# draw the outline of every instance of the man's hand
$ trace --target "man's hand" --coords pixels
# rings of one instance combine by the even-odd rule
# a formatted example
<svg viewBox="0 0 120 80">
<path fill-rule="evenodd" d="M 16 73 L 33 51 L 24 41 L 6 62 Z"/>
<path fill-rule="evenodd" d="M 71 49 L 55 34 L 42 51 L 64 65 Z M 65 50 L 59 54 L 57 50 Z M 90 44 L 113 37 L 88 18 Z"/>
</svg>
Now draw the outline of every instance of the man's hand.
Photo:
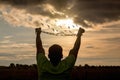
<svg viewBox="0 0 120 80">
<path fill-rule="evenodd" d="M 41 34 L 41 28 L 36 28 L 35 30 L 36 34 Z"/>
<path fill-rule="evenodd" d="M 82 28 L 79 28 L 77 35 L 77 37 L 82 36 L 82 32 L 83 33 L 86 31 Z"/>
</svg>

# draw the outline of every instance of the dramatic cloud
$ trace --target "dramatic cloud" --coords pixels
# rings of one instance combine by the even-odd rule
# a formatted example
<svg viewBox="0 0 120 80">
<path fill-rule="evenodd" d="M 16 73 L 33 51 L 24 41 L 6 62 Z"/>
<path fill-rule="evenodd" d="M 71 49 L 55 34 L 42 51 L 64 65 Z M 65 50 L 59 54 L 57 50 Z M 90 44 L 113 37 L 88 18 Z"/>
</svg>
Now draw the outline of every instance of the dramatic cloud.
<svg viewBox="0 0 120 80">
<path fill-rule="evenodd" d="M 6 21 L 7 21 L 12 24 L 16 26 L 24 26 L 31 27 L 40 26 L 44 26 L 44 28 L 48 28 L 50 26 L 55 26 L 55 21 L 62 18 L 62 19 L 69 18 L 73 19 L 75 23 L 83 26 L 84 27 L 92 27 L 96 26 L 96 24 L 106 23 L 106 22 L 108 23 L 112 21 L 115 21 L 120 20 L 120 0 L 84 0 L 0 0 L 0 15 L 2 15 Z M 37 25 L 36 23 L 37 21 Z"/>
<path fill-rule="evenodd" d="M 117 20 L 119 19 L 120 13 L 120 9 L 119 11 L 120 5 L 120 1 L 118 0 L 113 0 L 115 1 L 111 0 L 76 0 L 76 5 L 75 3 L 74 7 L 71 8 L 71 12 L 74 12 L 72 13 L 77 15 L 76 16 L 75 21 L 79 23 L 80 22 L 82 21 L 80 20 L 86 20 L 98 23 L 102 22 L 100 23 L 102 23 L 106 21 Z"/>
<path fill-rule="evenodd" d="M 1 3 L 5 5 L 9 5 L 13 6 L 10 8 L 10 6 L 8 6 L 6 8 L 7 12 L 10 12 L 11 10 L 11 8 L 15 8 L 19 10 L 24 9 L 26 12 L 27 13 L 31 13 L 32 15 L 34 14 L 38 15 L 36 14 L 50 17 L 56 17 L 57 16 L 58 17 L 62 15 L 60 15 L 61 13 L 57 11 L 56 11 L 54 6 L 52 6 L 49 2 L 48 4 L 47 0 L 4 0 L 6 1 L 3 0 Z M 19 12 L 21 11 L 17 11 Z"/>
<path fill-rule="evenodd" d="M 18 5 L 22 5 L 35 4 L 39 4 L 44 2 L 45 1 L 47 0 L 0 0 L 2 2 L 11 3 L 9 4 Z"/>
</svg>

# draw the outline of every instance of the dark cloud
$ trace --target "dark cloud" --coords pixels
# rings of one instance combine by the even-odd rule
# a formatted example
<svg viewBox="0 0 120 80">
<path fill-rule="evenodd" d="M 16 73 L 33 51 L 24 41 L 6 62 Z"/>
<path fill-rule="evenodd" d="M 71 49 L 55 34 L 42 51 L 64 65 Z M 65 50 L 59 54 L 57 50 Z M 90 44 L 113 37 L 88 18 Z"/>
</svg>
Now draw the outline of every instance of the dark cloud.
<svg viewBox="0 0 120 80">
<path fill-rule="evenodd" d="M 26 9 L 27 11 L 28 12 L 32 14 L 39 14 L 45 16 L 47 16 L 51 18 L 65 18 L 65 15 L 56 14 L 52 14 L 50 11 L 46 10 L 43 10 L 45 9 L 41 6 L 32 6 L 32 8 L 28 8 Z"/>
<path fill-rule="evenodd" d="M 46 16 L 52 16 L 52 15 L 49 11 L 45 11 L 43 7 L 41 6 L 32 6 L 32 8 L 28 8 L 26 9 L 27 11 L 28 12 L 32 14 L 38 14 Z"/>
<path fill-rule="evenodd" d="M 59 1 L 55 0 L 0 0 L 0 3 L 8 4 L 16 8 L 21 9 L 25 9 L 27 13 L 29 13 L 35 15 L 35 14 L 40 15 L 47 16 L 51 18 L 65 18 L 65 16 L 63 15 L 57 14 L 59 13 L 54 13 L 54 11 L 51 11 L 51 12 L 48 10 L 46 10 L 46 6 L 42 6 L 45 5 L 51 4 L 49 5 L 53 6 L 53 8 L 56 7 L 54 8 L 59 10 L 63 5 L 62 3 L 63 1 L 60 2 L 60 0 Z M 62 5 L 58 7 L 60 8 L 57 8 L 58 3 L 59 4 Z"/>
<path fill-rule="evenodd" d="M 24 5 L 35 4 L 39 4 L 45 2 L 47 0 L 0 0 L 2 2 L 3 2 L 14 5 Z"/>
<path fill-rule="evenodd" d="M 10 4 L 18 8 L 26 9 L 26 11 L 32 14 L 39 14 L 45 16 L 47 16 L 53 18 L 65 18 L 65 16 L 68 16 L 73 18 L 75 23 L 83 25 L 85 27 L 89 27 L 93 25 L 90 24 L 85 22 L 85 20 L 92 23 L 101 23 L 108 22 L 114 20 L 119 20 L 120 18 L 120 0 L 0 0 L 0 3 L 3 2 Z M 44 4 L 49 4 L 53 6 L 57 11 L 64 13 L 64 16 L 59 14 L 52 14 L 52 12 L 46 10 L 45 11 L 43 6 L 35 6 L 37 5 L 41 5 Z M 24 8 L 26 7 L 31 7 L 29 8 Z M 20 6 L 21 6 L 22 4 L 22 7 L 17 7 Z"/>
<path fill-rule="evenodd" d="M 69 12 L 76 16 L 74 20 L 76 21 L 74 22 L 80 23 L 82 21 L 84 25 L 83 19 L 84 20 L 86 20 L 97 23 L 102 23 L 106 21 L 106 20 L 109 21 L 114 20 L 118 20 L 120 16 L 120 9 L 119 11 L 120 7 L 120 0 L 76 0 L 76 2 L 74 6 L 74 7 L 71 8 Z"/>
<path fill-rule="evenodd" d="M 65 10 L 68 6 L 69 2 L 73 0 L 48 0 L 48 3 L 52 4 L 56 9 L 61 11 Z"/>
</svg>

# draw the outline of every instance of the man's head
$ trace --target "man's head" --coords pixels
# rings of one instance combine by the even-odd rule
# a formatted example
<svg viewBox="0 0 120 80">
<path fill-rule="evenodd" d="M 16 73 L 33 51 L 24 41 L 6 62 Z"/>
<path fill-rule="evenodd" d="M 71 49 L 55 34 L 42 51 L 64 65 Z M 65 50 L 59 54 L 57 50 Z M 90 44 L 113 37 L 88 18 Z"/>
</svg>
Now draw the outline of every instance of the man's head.
<svg viewBox="0 0 120 80">
<path fill-rule="evenodd" d="M 53 45 L 49 48 L 49 52 L 48 57 L 49 57 L 51 62 L 52 62 L 53 65 L 57 65 L 61 60 L 63 56 L 62 51 L 62 47 L 59 45 L 55 44 Z"/>
</svg>

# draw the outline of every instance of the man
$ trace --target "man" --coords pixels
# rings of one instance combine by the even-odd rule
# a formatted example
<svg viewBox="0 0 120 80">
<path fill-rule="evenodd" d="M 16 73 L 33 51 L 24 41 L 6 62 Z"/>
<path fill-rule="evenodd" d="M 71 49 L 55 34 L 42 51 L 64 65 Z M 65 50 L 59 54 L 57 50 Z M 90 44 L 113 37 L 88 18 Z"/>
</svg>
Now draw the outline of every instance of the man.
<svg viewBox="0 0 120 80">
<path fill-rule="evenodd" d="M 43 48 L 41 38 L 40 36 L 41 32 L 41 28 L 37 28 L 35 29 L 36 33 L 36 43 L 37 55 L 36 55 L 38 70 L 38 76 L 39 80 L 70 80 L 70 72 L 72 68 L 73 68 L 76 61 L 76 60 L 80 46 L 81 42 L 81 37 L 83 32 L 84 34 L 85 30 L 81 28 L 80 27 L 77 34 L 77 38 L 73 47 L 70 51 L 68 56 L 65 59 L 61 60 L 63 56 L 62 51 L 62 47 L 60 45 L 56 44 L 52 45 L 49 49 L 49 55 L 48 53 L 49 61 L 46 57 L 45 54 L 45 50 Z"/>
</svg>

